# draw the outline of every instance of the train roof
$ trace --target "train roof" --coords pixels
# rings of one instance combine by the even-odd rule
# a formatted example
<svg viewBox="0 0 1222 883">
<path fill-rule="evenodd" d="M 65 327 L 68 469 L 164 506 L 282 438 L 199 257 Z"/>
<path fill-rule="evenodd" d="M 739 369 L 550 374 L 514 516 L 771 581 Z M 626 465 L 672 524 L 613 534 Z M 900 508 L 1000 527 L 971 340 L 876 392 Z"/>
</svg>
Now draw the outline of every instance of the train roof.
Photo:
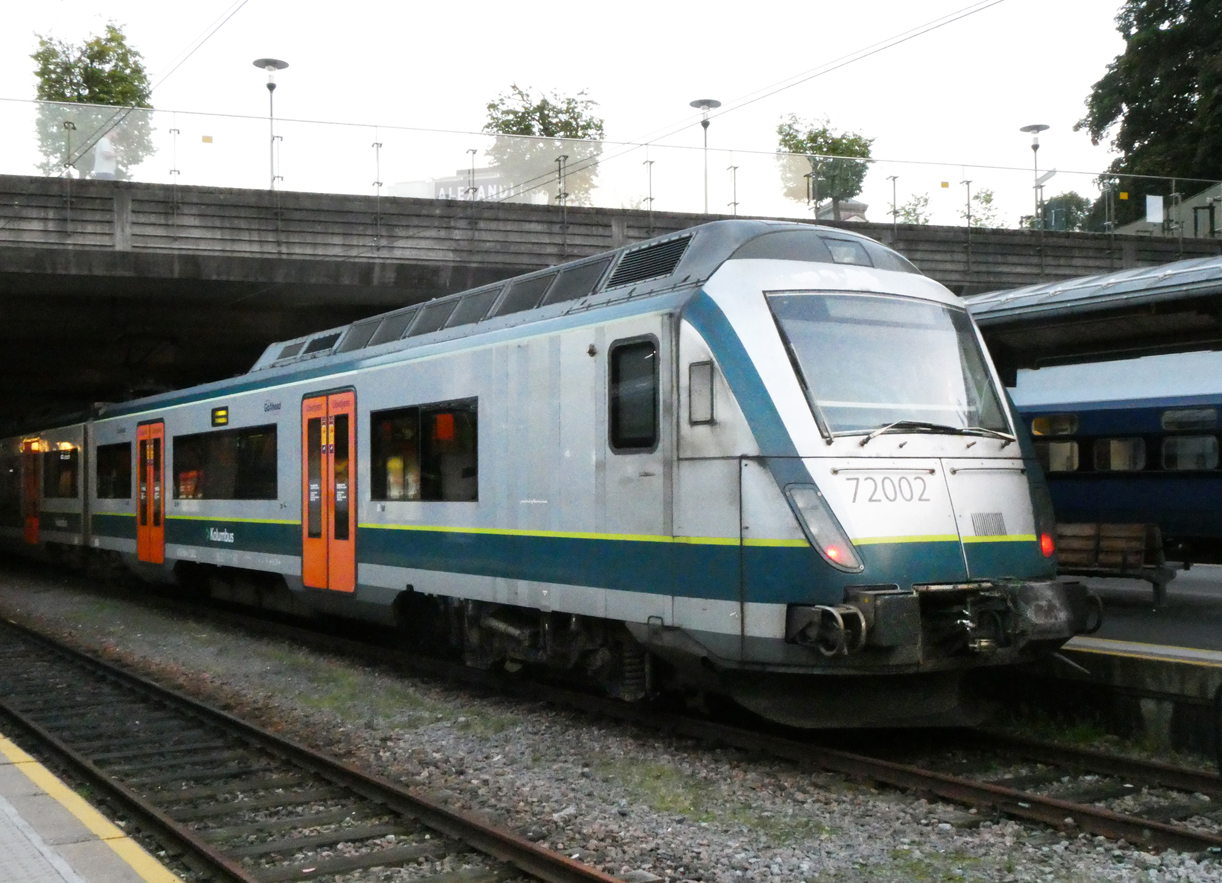
<svg viewBox="0 0 1222 883">
<path fill-rule="evenodd" d="M 630 312 L 640 308 L 634 301 L 671 295 L 680 298 L 697 289 L 727 260 L 752 258 L 855 265 L 920 275 L 920 271 L 898 253 L 872 239 L 853 232 L 806 223 L 757 220 L 716 221 L 589 257 L 381 314 L 291 340 L 271 344 L 247 374 L 97 409 L 99 419 L 118 417 L 336 373 L 396 360 L 419 348 L 459 344 L 465 338 L 483 334 L 514 335 L 524 326 L 556 320 L 580 321 L 580 314 L 597 310 Z"/>
<path fill-rule="evenodd" d="M 863 258 L 876 268 L 915 273 L 920 271 L 899 254 L 867 237 L 841 229 L 796 222 L 747 220 L 713 222 L 589 257 L 362 319 L 350 324 L 271 344 L 252 367 L 251 372 L 376 348 L 389 351 L 477 333 L 491 327 L 508 327 L 661 293 L 682 286 L 701 285 L 730 257 L 749 257 L 860 264 Z M 848 241 L 862 246 L 847 253 L 837 243 Z"/>
<path fill-rule="evenodd" d="M 964 298 L 1001 371 L 1010 377 L 1019 368 L 1098 361 L 1169 352 L 1210 349 L 1222 345 L 1222 313 L 1218 298 L 1222 293 L 1222 255 L 1125 270 L 1109 274 L 1088 276 Z"/>
</svg>

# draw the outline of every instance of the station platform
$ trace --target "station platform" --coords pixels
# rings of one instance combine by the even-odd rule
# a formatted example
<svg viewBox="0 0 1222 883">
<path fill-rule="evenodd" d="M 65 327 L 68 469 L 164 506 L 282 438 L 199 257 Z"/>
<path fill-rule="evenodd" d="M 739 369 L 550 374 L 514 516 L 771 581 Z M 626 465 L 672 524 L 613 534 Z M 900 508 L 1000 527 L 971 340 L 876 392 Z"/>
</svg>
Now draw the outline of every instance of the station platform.
<svg viewBox="0 0 1222 883">
<path fill-rule="evenodd" d="M 65 784 L 6 737 L 0 734 L 0 879 L 5 883 L 181 883 L 181 880 Z"/>
<path fill-rule="evenodd" d="M 1180 570 L 1168 585 L 1166 603 L 1156 608 L 1150 583 L 1139 580 L 1115 579 L 1084 579 L 1085 583 L 1104 601 L 1104 622 L 1098 633 L 1071 639 L 1058 656 L 1039 665 L 1035 673 L 1043 680 L 1056 680 L 1063 689 L 1062 701 L 1110 718 L 1117 732 L 1149 743 L 1212 755 L 1218 753 L 1218 733 L 1222 723 L 1218 702 L 1222 689 L 1222 565 L 1196 565 L 1187 571 Z"/>
</svg>

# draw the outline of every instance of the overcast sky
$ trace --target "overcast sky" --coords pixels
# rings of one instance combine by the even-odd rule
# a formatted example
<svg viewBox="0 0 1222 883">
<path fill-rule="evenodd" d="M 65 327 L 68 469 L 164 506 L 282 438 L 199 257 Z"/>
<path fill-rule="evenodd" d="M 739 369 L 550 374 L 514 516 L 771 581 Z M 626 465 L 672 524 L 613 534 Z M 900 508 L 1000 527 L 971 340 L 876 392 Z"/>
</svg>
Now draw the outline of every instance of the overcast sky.
<svg viewBox="0 0 1222 883">
<path fill-rule="evenodd" d="M 534 2 L 395 3 L 354 0 L 340 4 L 298 0 L 250 0 L 152 94 L 157 109 L 266 117 L 265 75 L 250 62 L 269 55 L 291 63 L 278 77 L 276 117 L 476 132 L 483 126 L 486 103 L 511 84 L 573 93 L 584 89 L 600 105 L 609 141 L 632 141 L 687 125 L 663 142 L 688 149 L 651 153 L 665 204 L 664 164 L 698 163 L 701 132 L 691 99 L 732 101 L 971 5 L 971 0 L 857 0 L 845 2 L 771 0 L 725 5 L 628 0 L 612 4 L 562 4 Z M 939 219 L 948 223 L 964 199 L 963 179 L 996 190 L 1008 224 L 1031 203 L 1031 141 L 1018 128 L 1040 122 L 1052 127 L 1041 137 L 1040 167 L 1060 170 L 1045 194 L 1071 189 L 1094 194 L 1087 177 L 1068 173 L 1101 171 L 1112 157 L 1074 129 L 1092 85 L 1124 46 L 1113 23 L 1121 0 L 1005 0 L 956 22 L 713 119 L 709 146 L 736 149 L 740 189 L 751 191 L 754 170 L 776 146 L 775 125 L 785 114 L 829 118 L 833 126 L 874 137 L 874 157 L 908 162 L 874 170 L 865 195 L 872 220 L 886 220 L 894 174 L 900 204 L 914 193 L 928 193 Z M 157 83 L 183 51 L 233 5 L 233 0 L 197 0 L 191 4 L 122 0 L 104 4 L 74 0 L 10 3 L 0 41 L 0 99 L 32 99 L 36 90 L 31 59 L 37 33 L 77 42 L 112 20 L 123 27 Z M 287 187 L 299 186 L 319 164 L 360 165 L 359 181 L 374 179 L 369 133 L 353 134 L 350 148 L 303 162 L 302 140 L 325 140 L 300 128 L 282 144 Z M 716 212 L 729 200 L 728 154 L 710 159 L 710 204 Z M 462 138 L 451 141 L 427 176 L 447 175 L 466 163 Z M 643 178 L 638 154 L 621 160 L 625 174 Z M 0 172 L 32 172 L 14 167 L 12 153 L 0 153 Z M 19 107 L 5 102 L 0 110 L 19 119 Z M 389 156 L 383 178 L 400 174 Z M 966 165 L 1010 167 L 1018 172 L 973 168 Z"/>
</svg>

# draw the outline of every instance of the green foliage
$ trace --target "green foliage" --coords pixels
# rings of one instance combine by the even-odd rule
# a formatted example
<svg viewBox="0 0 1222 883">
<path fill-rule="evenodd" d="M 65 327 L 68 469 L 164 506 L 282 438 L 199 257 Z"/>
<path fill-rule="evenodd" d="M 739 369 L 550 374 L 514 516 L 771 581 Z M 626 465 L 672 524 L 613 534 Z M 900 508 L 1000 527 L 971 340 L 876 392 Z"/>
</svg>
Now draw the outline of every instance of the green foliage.
<svg viewBox="0 0 1222 883">
<path fill-rule="evenodd" d="M 998 226 L 998 210 L 995 204 L 995 196 L 994 191 L 988 188 L 982 188 L 971 195 L 970 226 L 978 228 L 988 228 Z M 966 222 L 968 219 L 968 212 L 966 207 L 960 210 L 959 214 Z"/>
<path fill-rule="evenodd" d="M 1112 147 L 1121 155 L 1111 164 L 1111 171 L 1121 176 L 1122 189 L 1131 192 L 1130 200 L 1117 203 L 1119 224 L 1134 220 L 1142 213 L 1143 195 L 1170 192 L 1168 185 L 1124 178 L 1124 173 L 1185 178 L 1222 179 L 1222 0 L 1126 0 L 1115 21 L 1125 40 L 1125 51 L 1111 62 L 1087 99 L 1087 114 L 1074 128 L 1087 130 L 1096 145 L 1111 136 Z"/>
<path fill-rule="evenodd" d="M 558 159 L 567 156 L 565 186 L 569 203 L 589 205 L 598 174 L 597 160 L 603 151 L 601 141 L 605 136 L 603 119 L 595 115 L 598 104 L 583 90 L 575 96 L 562 96 L 555 92 L 536 94 L 515 84 L 506 92 L 487 104 L 487 120 L 482 131 L 498 136 L 486 153 L 491 163 L 502 171 L 504 185 L 514 189 L 523 188 L 527 191 L 538 188 L 558 189 Z"/>
<path fill-rule="evenodd" d="M 1092 217 L 1095 203 L 1090 199 L 1073 191 L 1069 191 L 1052 197 L 1044 202 L 1044 213 L 1045 229 L 1063 231 L 1079 231 L 1092 229 Z"/>
<path fill-rule="evenodd" d="M 792 114 L 777 126 L 778 141 L 777 160 L 786 197 L 803 203 L 813 196 L 816 203 L 825 199 L 832 200 L 834 220 L 840 220 L 840 202 L 858 195 L 861 191 L 869 168 L 868 160 L 873 139 L 854 132 L 836 133 L 827 120 L 804 121 Z"/>
<path fill-rule="evenodd" d="M 925 225 L 929 224 L 931 217 L 929 210 L 930 197 L 926 194 L 915 194 L 907 202 L 899 206 L 897 212 L 897 222 L 908 224 Z"/>
<path fill-rule="evenodd" d="M 45 159 L 39 166 L 47 174 L 57 173 L 69 162 L 82 176 L 94 172 L 97 142 L 105 135 L 116 156 L 116 177 L 127 177 L 127 169 L 134 167 L 154 152 L 150 112 L 150 86 L 141 54 L 129 46 L 121 27 L 109 22 L 103 35 L 91 37 L 78 46 L 38 34 L 38 49 L 30 56 L 36 63 L 37 99 L 45 103 L 39 106 L 37 125 L 40 152 Z"/>
</svg>

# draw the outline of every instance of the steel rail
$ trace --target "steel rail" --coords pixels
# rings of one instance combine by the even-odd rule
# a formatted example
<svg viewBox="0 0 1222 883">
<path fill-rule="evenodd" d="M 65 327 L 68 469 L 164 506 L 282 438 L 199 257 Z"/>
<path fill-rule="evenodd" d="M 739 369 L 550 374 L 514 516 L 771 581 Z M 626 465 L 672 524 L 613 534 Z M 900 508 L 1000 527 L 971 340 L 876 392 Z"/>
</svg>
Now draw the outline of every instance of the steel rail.
<svg viewBox="0 0 1222 883">
<path fill-rule="evenodd" d="M 464 666 L 298 627 L 227 612 L 216 617 L 244 629 L 286 637 L 360 658 L 371 658 L 419 673 L 467 685 L 487 687 L 526 698 L 749 751 L 763 751 L 785 759 L 1011 816 L 1067 830 L 1066 820 L 1072 820 L 1074 830 L 1148 846 L 1190 851 L 1222 852 L 1222 836 L 1082 804 L 847 751 L 656 710 L 492 672 L 477 671 Z M 1054 763 L 1075 764 L 1112 775 L 1126 776 L 1176 789 L 1211 794 L 1222 790 L 1222 777 L 1167 765 L 1006 737 L 1017 752 Z M 1000 735 L 980 730 L 988 738 L 999 741 Z"/>
<path fill-rule="evenodd" d="M 97 672 L 153 698 L 173 704 L 329 779 L 457 840 L 486 855 L 511 864 L 524 873 L 552 883 L 620 883 L 617 878 L 541 846 L 507 830 L 489 824 L 471 814 L 447 806 L 409 788 L 272 733 L 210 705 L 105 662 L 16 623 L 5 620 L 4 626 L 81 666 Z M 260 879 L 112 777 L 49 731 L 0 698 L 0 712 L 51 748 L 77 775 L 99 788 L 149 830 L 222 874 L 230 883 L 259 883 Z"/>
</svg>

